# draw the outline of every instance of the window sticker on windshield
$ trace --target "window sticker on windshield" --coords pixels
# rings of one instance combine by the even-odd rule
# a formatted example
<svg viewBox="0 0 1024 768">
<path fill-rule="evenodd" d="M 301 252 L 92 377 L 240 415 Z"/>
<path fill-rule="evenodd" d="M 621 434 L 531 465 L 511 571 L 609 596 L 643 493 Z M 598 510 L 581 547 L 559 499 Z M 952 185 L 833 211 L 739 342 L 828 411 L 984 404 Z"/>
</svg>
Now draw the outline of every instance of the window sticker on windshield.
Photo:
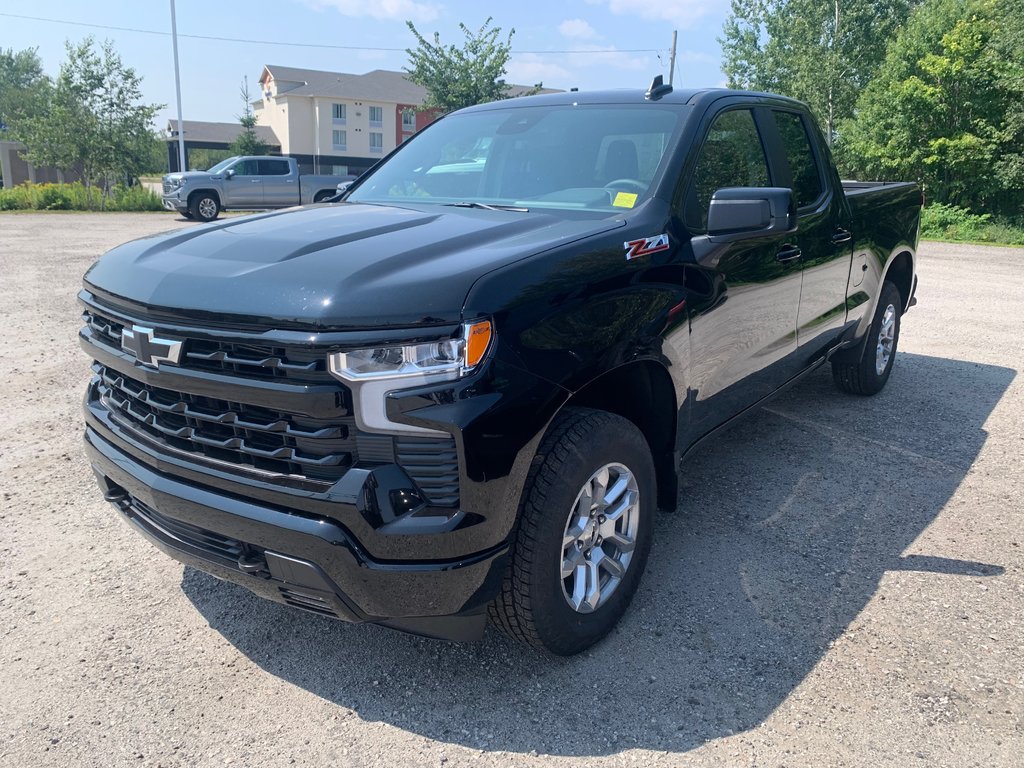
<svg viewBox="0 0 1024 768">
<path fill-rule="evenodd" d="M 638 197 L 638 194 L 634 193 L 618 192 L 615 197 L 612 204 L 617 207 L 630 208 L 634 207 Z"/>
</svg>

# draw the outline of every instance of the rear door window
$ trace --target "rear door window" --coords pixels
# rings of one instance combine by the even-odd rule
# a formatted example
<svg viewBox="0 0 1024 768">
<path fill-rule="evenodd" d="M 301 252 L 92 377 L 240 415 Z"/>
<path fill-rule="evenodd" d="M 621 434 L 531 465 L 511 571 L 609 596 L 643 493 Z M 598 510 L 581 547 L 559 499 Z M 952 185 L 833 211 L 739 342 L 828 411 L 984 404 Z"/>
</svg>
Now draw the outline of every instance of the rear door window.
<svg viewBox="0 0 1024 768">
<path fill-rule="evenodd" d="M 707 216 L 711 198 L 718 189 L 730 187 L 763 187 L 769 185 L 769 171 L 763 144 L 757 129 L 752 112 L 748 109 L 738 109 L 725 112 L 716 117 L 701 148 L 693 174 L 693 180 L 687 196 L 684 218 L 691 231 L 705 232 L 707 228 Z"/>
<path fill-rule="evenodd" d="M 287 160 L 258 160 L 260 175 L 288 175 L 290 171 Z"/>
<path fill-rule="evenodd" d="M 815 204 L 821 197 L 824 189 L 819 168 L 812 147 L 804 119 L 798 113 L 773 110 L 773 116 L 785 153 L 791 176 L 791 181 L 796 207 L 803 208 Z"/>
</svg>

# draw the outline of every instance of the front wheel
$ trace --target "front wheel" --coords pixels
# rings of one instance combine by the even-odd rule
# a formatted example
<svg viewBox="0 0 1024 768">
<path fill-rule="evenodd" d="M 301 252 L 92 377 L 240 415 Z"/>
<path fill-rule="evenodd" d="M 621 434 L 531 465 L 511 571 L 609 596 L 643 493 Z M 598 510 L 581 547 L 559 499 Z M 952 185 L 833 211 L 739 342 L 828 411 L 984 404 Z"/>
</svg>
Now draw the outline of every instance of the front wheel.
<svg viewBox="0 0 1024 768">
<path fill-rule="evenodd" d="M 209 222 L 214 220 L 218 217 L 220 210 L 220 206 L 218 198 L 214 195 L 210 193 L 199 192 L 190 200 L 190 211 L 193 218 L 203 222 Z"/>
<path fill-rule="evenodd" d="M 884 387 L 891 373 L 895 360 L 899 337 L 902 302 L 901 294 L 893 283 L 886 281 L 882 286 L 876 311 L 859 360 L 833 358 L 832 363 L 833 380 L 841 391 L 862 395 L 874 395 Z"/>
<path fill-rule="evenodd" d="M 649 553 L 656 497 L 654 465 L 647 442 L 637 426 L 620 416 L 595 410 L 570 408 L 557 418 L 542 443 L 523 492 L 508 570 L 499 596 L 491 606 L 491 621 L 513 638 L 563 656 L 581 652 L 603 638 L 623 616 L 639 584 Z"/>
</svg>

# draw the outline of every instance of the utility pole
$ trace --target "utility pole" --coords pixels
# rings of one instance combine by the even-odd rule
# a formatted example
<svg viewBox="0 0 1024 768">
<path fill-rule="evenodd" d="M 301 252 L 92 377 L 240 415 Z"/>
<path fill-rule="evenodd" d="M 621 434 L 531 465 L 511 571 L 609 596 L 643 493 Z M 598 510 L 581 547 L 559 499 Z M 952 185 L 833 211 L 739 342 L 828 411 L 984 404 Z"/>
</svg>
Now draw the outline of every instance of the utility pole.
<svg viewBox="0 0 1024 768">
<path fill-rule="evenodd" d="M 676 57 L 677 43 L 677 30 L 673 30 L 670 62 L 669 85 L 672 85 L 674 80 L 674 73 Z"/>
<path fill-rule="evenodd" d="M 184 130 L 182 114 L 182 106 L 176 24 L 175 0 L 170 0 L 173 56 L 177 105 L 177 115 L 179 162 L 179 171 L 183 172 L 187 170 L 186 165 L 186 157 L 184 139 Z"/>
</svg>

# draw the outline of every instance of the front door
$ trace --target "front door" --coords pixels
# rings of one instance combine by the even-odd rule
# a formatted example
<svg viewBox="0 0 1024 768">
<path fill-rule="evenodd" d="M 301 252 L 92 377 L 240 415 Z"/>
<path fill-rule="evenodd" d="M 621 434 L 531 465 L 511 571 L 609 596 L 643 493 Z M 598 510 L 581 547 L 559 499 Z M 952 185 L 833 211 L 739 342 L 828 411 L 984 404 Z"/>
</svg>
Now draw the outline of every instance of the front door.
<svg viewBox="0 0 1024 768">
<path fill-rule="evenodd" d="M 799 259 L 789 257 L 793 250 L 792 235 L 776 234 L 728 243 L 714 267 L 690 267 L 686 278 L 690 317 L 689 422 L 681 438 L 693 440 L 774 391 L 797 373 L 797 318 L 801 283 Z M 728 187 L 763 187 L 775 185 L 755 118 L 751 109 L 728 109 L 718 114 L 708 126 L 679 215 L 691 236 L 706 232 L 709 203 L 716 190 Z"/>
<path fill-rule="evenodd" d="M 224 196 L 223 205 L 236 208 L 246 206 L 261 207 L 264 200 L 262 178 L 259 174 L 258 161 L 252 158 L 240 160 L 228 169 L 235 173 L 229 178 L 225 177 L 223 185 Z"/>
</svg>

